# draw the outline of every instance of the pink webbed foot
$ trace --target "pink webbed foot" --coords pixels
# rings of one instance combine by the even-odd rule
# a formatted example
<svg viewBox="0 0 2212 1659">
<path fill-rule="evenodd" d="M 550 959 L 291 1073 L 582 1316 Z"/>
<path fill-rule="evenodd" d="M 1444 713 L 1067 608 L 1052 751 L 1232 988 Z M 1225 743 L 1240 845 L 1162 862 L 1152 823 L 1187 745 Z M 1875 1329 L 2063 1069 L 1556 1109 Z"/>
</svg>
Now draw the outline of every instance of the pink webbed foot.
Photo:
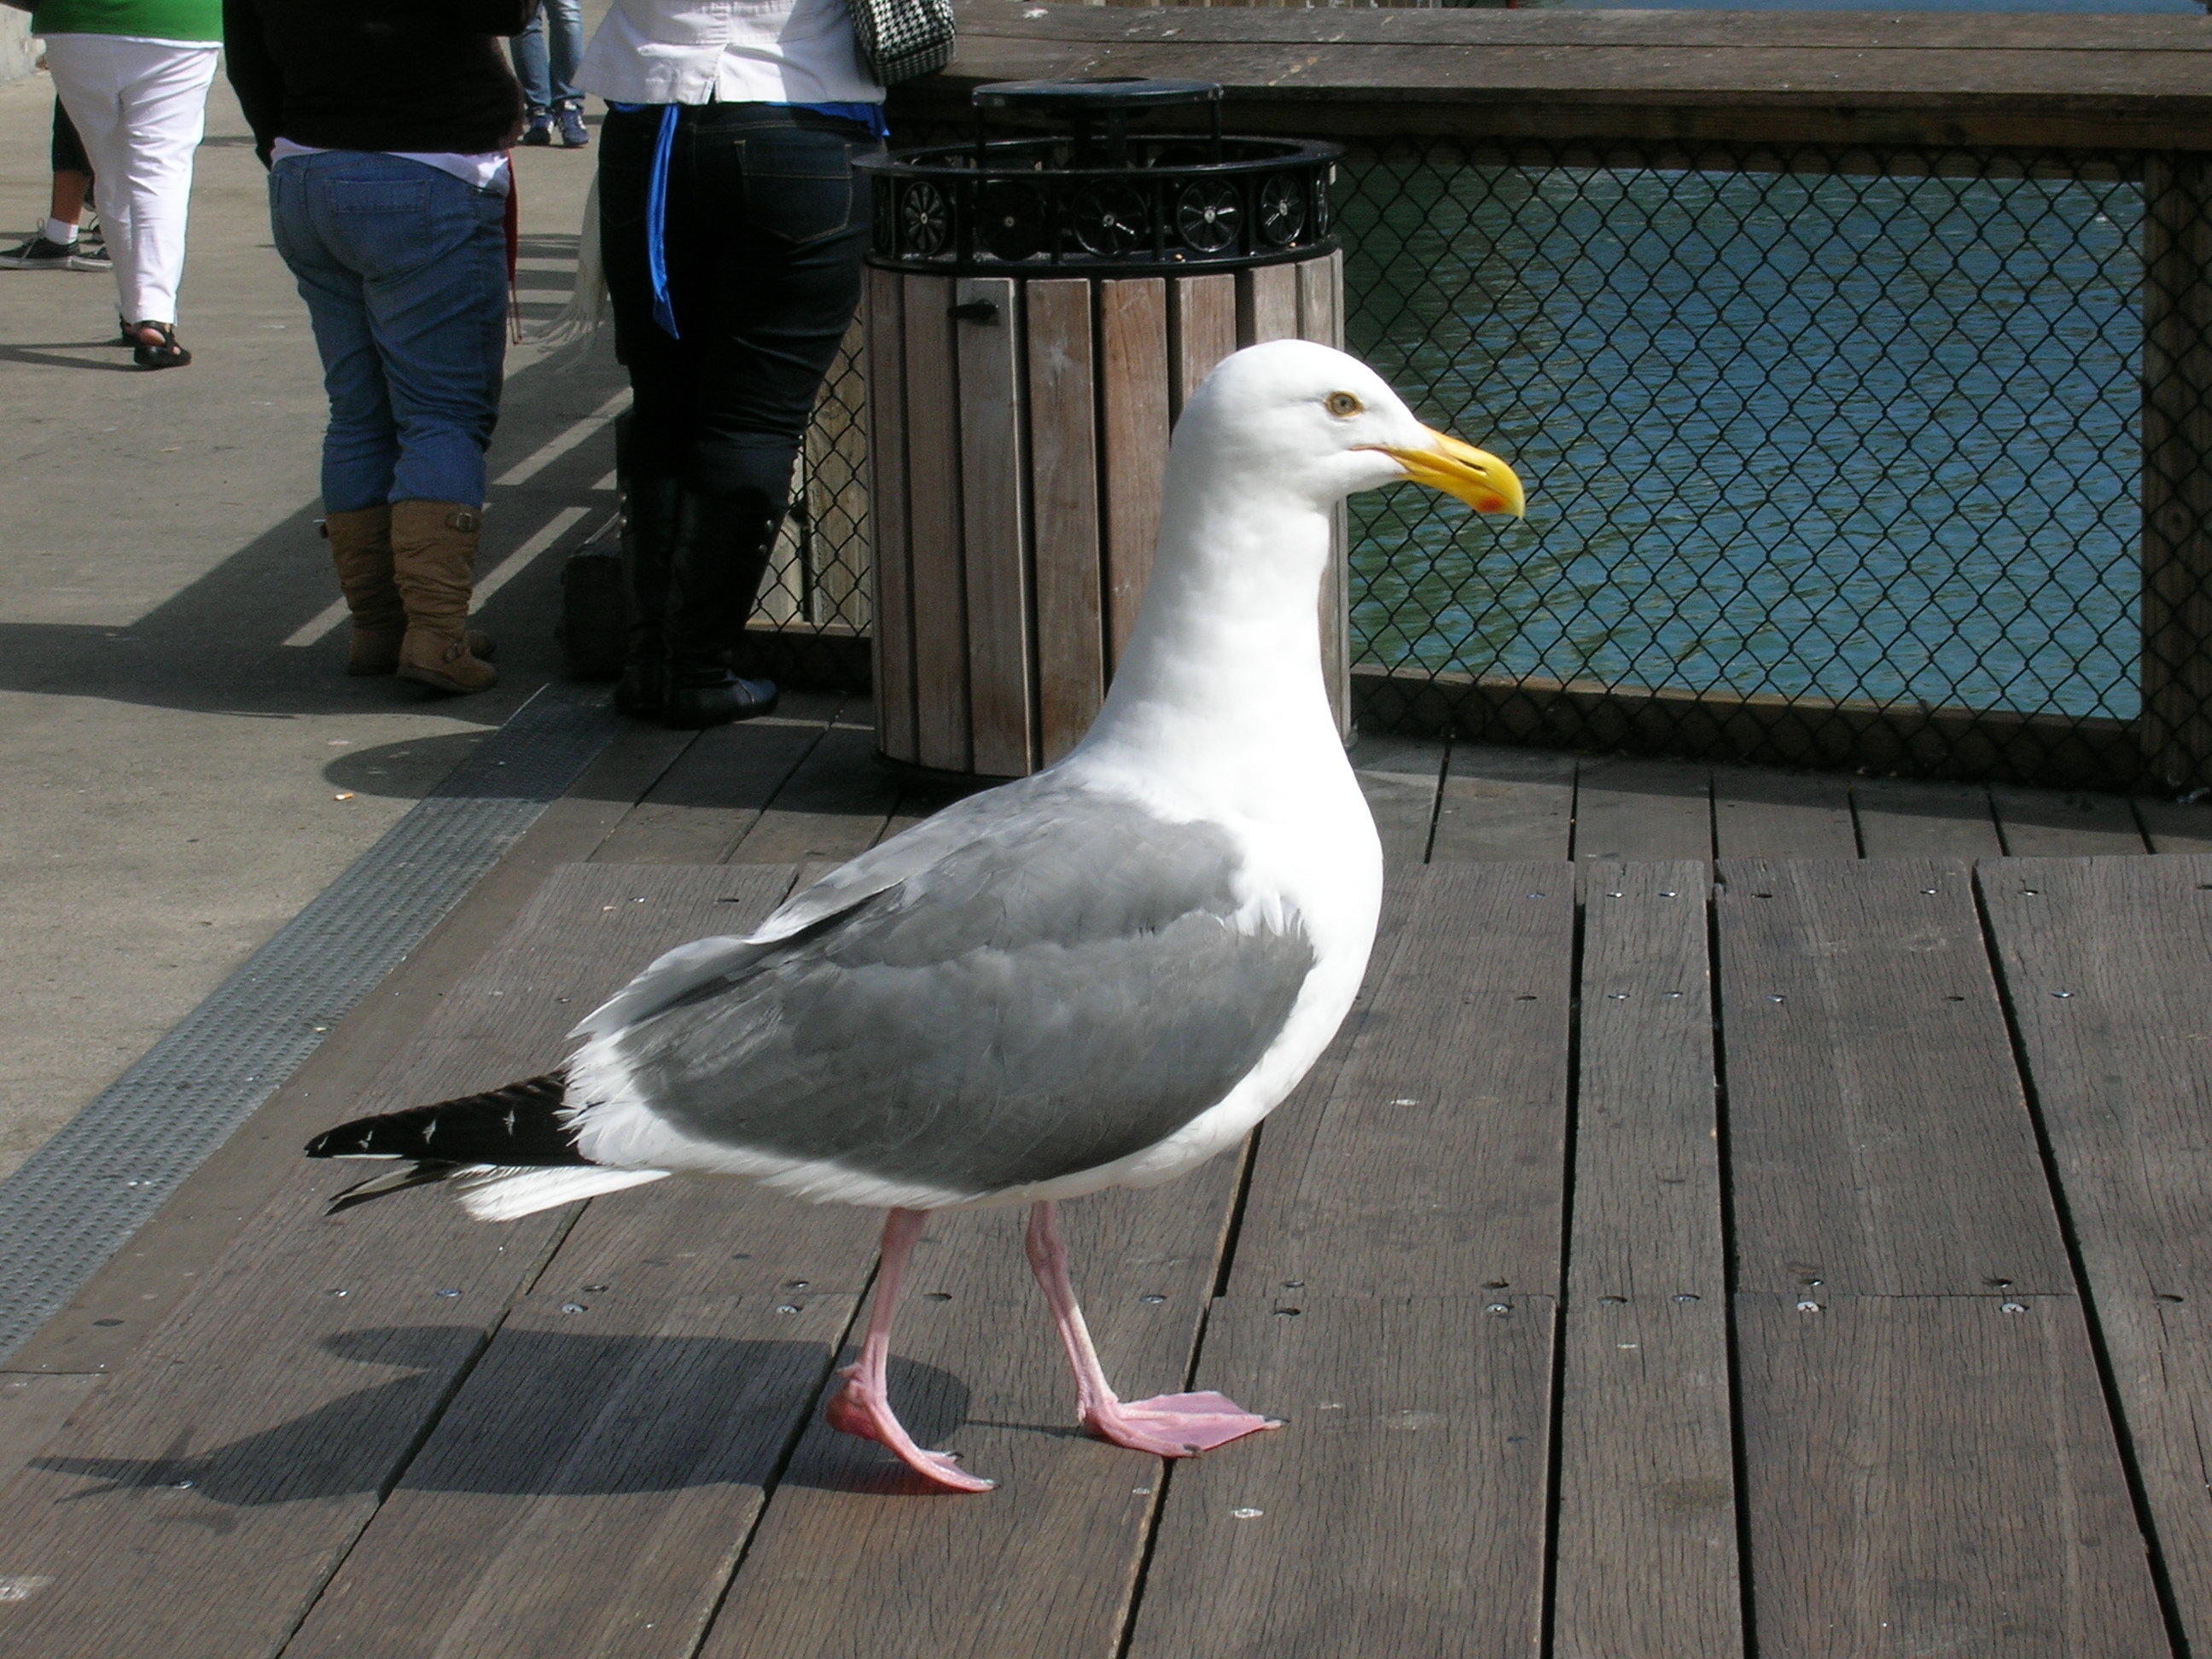
<svg viewBox="0 0 2212 1659">
<path fill-rule="evenodd" d="M 916 1444 L 890 1410 L 888 1401 L 867 1384 L 858 1364 L 839 1372 L 846 1384 L 825 1406 L 824 1419 L 834 1430 L 882 1443 L 917 1474 L 938 1486 L 957 1492 L 979 1493 L 994 1490 L 997 1482 L 965 1473 L 951 1455 L 927 1451 Z"/>
<path fill-rule="evenodd" d="M 1117 1401 L 1085 1410 L 1084 1424 L 1095 1437 L 1121 1446 L 1165 1457 L 1183 1457 L 1208 1450 L 1253 1433 L 1282 1426 L 1282 1420 L 1249 1413 L 1219 1392 L 1203 1391 L 1163 1395 L 1137 1401 Z"/>
</svg>

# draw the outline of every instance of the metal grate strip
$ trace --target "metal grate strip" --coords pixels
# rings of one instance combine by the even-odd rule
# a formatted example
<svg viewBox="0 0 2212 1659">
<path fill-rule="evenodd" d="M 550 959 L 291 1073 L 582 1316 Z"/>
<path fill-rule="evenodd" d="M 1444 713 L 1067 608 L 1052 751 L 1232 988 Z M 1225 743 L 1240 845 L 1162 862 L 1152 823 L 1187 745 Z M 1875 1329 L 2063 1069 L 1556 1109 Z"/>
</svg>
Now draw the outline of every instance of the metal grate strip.
<svg viewBox="0 0 2212 1659">
<path fill-rule="evenodd" d="M 0 1360 L 4 1360 L 148 1219 L 175 1188 L 288 1079 L 334 1026 L 421 941 L 576 777 L 619 727 L 602 694 L 545 687 L 117 1080 L 0 1186 Z"/>
</svg>

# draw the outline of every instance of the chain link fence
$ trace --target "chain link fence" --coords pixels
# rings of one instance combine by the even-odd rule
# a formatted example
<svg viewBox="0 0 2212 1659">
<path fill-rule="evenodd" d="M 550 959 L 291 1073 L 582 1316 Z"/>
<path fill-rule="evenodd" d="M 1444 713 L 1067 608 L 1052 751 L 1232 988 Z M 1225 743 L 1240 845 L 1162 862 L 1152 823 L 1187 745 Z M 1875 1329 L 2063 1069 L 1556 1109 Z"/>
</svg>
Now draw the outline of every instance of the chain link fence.
<svg viewBox="0 0 2212 1659">
<path fill-rule="evenodd" d="M 1528 483 L 1528 519 L 1501 527 L 1409 487 L 1355 501 L 1352 632 L 1363 725 L 1510 742 L 2108 787 L 2196 787 L 2212 749 L 2212 601 L 2202 586 L 2212 358 L 2205 345 L 2212 240 L 2199 170 L 2130 155 L 1651 145 L 1497 147 L 1429 139 L 1355 147 L 1336 184 L 1348 290 L 1347 341 L 1433 423 L 1505 454 Z M 858 368 L 848 355 L 829 387 L 772 599 L 787 631 L 846 639 L 866 631 L 865 456 Z"/>
</svg>

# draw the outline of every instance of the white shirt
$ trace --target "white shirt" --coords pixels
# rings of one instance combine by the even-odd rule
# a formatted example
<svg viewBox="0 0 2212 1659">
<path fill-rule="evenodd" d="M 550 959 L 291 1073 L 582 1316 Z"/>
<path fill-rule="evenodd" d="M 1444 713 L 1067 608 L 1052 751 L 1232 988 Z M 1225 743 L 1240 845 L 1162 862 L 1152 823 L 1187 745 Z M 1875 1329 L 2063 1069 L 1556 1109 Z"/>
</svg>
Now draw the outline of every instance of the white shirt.
<svg viewBox="0 0 2212 1659">
<path fill-rule="evenodd" d="M 421 163 L 447 173 L 480 190 L 504 191 L 509 165 L 506 152 L 463 153 L 364 152 L 391 155 Z M 330 153 L 325 149 L 306 146 L 280 136 L 272 142 L 271 162 L 294 155 L 309 155 Z"/>
<path fill-rule="evenodd" d="M 583 57 L 575 82 L 611 102 L 649 104 L 880 102 L 886 95 L 858 60 L 847 0 L 614 0 Z"/>
</svg>

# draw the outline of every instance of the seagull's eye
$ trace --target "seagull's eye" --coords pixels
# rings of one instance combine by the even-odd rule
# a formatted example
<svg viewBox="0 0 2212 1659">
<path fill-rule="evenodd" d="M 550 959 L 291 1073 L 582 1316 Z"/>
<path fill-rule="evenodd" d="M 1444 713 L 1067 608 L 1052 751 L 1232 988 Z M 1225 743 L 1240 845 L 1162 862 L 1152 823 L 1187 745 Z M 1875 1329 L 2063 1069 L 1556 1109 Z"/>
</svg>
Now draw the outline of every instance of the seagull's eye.
<svg viewBox="0 0 2212 1659">
<path fill-rule="evenodd" d="M 1330 394 L 1326 400 L 1326 406 L 1330 413 L 1340 417 L 1346 417 L 1361 413 L 1364 406 L 1357 396 L 1347 392 L 1338 392 Z"/>
</svg>

